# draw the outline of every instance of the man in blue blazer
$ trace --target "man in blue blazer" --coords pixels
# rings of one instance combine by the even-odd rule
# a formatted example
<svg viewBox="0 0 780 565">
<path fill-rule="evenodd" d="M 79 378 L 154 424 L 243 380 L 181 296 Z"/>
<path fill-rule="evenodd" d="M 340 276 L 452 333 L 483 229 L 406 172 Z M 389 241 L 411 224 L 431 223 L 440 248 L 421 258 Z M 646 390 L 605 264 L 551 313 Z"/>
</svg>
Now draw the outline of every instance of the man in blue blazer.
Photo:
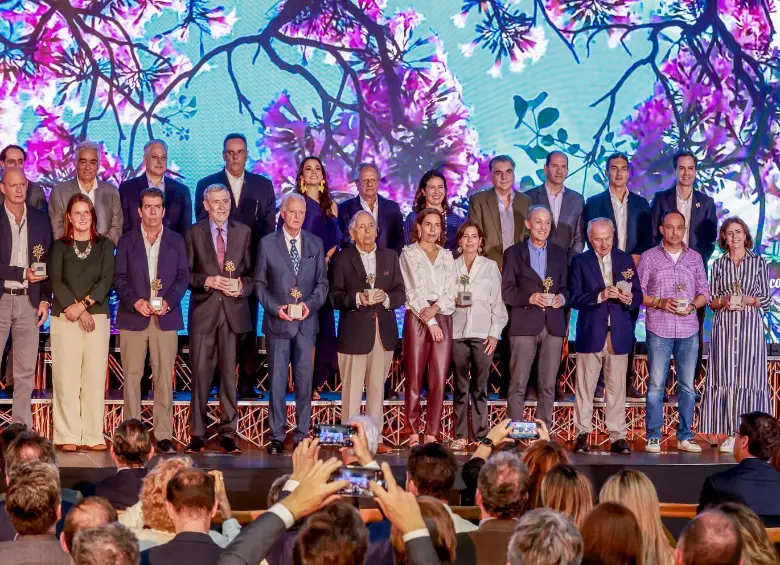
<svg viewBox="0 0 780 565">
<path fill-rule="evenodd" d="M 189 284 L 190 275 L 186 248 L 183 237 L 162 223 L 166 212 L 164 205 L 165 194 L 158 188 L 146 188 L 141 192 L 135 216 L 140 217 L 140 226 L 123 235 L 117 245 L 114 284 L 119 300 L 115 324 L 120 331 L 120 348 L 124 379 L 124 417 L 141 419 L 141 385 L 148 348 L 151 359 L 152 376 L 154 380 L 154 433 L 159 453 L 175 452 L 172 440 L 173 406 L 172 401 L 172 378 L 178 346 L 178 330 L 183 329 L 183 319 L 180 304 Z M 154 296 L 162 299 L 158 309 L 152 304 Z"/>
<path fill-rule="evenodd" d="M 167 158 L 167 145 L 163 140 L 153 139 L 144 146 L 144 156 L 145 174 L 136 177 L 122 182 L 119 187 L 120 200 L 123 213 L 123 234 L 138 228 L 141 224 L 141 219 L 137 212 L 140 193 L 145 189 L 152 187 L 160 189 L 164 194 L 164 201 L 165 213 L 163 220 L 164 226 L 182 235 L 192 222 L 192 207 L 191 196 L 189 188 L 166 174 L 168 169 Z"/>
<path fill-rule="evenodd" d="M 255 292 L 264 310 L 263 331 L 265 336 L 270 380 L 269 417 L 272 438 L 268 446 L 268 454 L 281 454 L 284 448 L 286 416 L 286 401 L 288 366 L 292 364 L 295 397 L 297 428 L 293 434 L 295 445 L 308 436 L 311 414 L 312 363 L 314 343 L 318 328 L 317 312 L 323 305 L 328 295 L 328 284 L 322 239 L 301 229 L 306 212 L 306 202 L 299 193 L 288 193 L 283 202 L 280 213 L 284 223 L 280 230 L 263 238 L 260 244 L 254 279 Z M 303 317 L 297 320 L 288 315 L 288 304 L 302 303 Z"/>
<path fill-rule="evenodd" d="M 631 454 L 625 439 L 627 426 L 625 415 L 625 377 L 629 353 L 633 348 L 633 324 L 630 312 L 642 304 L 643 296 L 633 261 L 630 255 L 614 247 L 614 225 L 607 218 L 597 218 L 590 221 L 587 231 L 591 249 L 574 258 L 570 271 L 570 306 L 578 310 L 576 346 L 577 353 L 575 420 L 577 435 L 574 452 L 587 452 L 588 435 L 593 431 L 592 420 L 594 392 L 602 367 L 607 388 L 606 423 L 610 436 L 612 453 Z"/>
</svg>

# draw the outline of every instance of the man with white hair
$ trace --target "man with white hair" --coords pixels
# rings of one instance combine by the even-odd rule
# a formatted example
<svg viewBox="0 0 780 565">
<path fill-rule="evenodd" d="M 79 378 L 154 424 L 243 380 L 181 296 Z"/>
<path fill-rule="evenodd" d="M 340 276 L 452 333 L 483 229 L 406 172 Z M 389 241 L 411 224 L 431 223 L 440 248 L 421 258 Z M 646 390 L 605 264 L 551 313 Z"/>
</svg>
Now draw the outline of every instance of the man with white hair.
<svg viewBox="0 0 780 565">
<path fill-rule="evenodd" d="M 52 189 L 49 201 L 49 213 L 54 239 L 59 239 L 64 233 L 65 210 L 71 197 L 79 192 L 86 195 L 93 203 L 97 219 L 97 231 L 112 240 L 115 247 L 122 233 L 123 219 L 123 213 L 118 189 L 112 184 L 98 180 L 97 176 L 100 169 L 102 150 L 99 144 L 89 141 L 83 141 L 76 146 L 74 154 L 76 170 L 76 178 L 58 184 Z"/>
<path fill-rule="evenodd" d="M 288 369 L 291 363 L 295 394 L 297 428 L 293 433 L 294 445 L 308 436 L 311 417 L 312 353 L 318 328 L 317 312 L 327 299 L 328 285 L 322 239 L 301 229 L 306 213 L 306 200 L 298 193 L 287 193 L 281 206 L 282 228 L 264 237 L 260 242 L 254 278 L 254 289 L 264 310 L 263 329 L 266 340 L 270 384 L 269 417 L 272 439 L 267 449 L 270 454 L 282 454 L 284 447 L 286 421 L 286 400 Z"/>
</svg>

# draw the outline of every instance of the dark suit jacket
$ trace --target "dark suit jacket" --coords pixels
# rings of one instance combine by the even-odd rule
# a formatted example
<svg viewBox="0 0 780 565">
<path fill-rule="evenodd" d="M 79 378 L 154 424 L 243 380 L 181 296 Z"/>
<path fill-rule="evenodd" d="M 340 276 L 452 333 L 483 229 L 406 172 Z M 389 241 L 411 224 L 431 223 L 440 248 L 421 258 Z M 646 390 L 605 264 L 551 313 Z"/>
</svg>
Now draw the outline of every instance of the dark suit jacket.
<svg viewBox="0 0 780 565">
<path fill-rule="evenodd" d="M 698 252 L 702 257 L 706 270 L 708 262 L 713 253 L 718 235 L 716 207 L 713 198 L 695 189 L 692 195 L 692 201 L 689 237 L 689 247 Z M 662 216 L 668 211 L 677 209 L 676 195 L 677 191 L 676 186 L 669 189 L 656 193 L 651 204 L 651 224 L 653 232 L 655 246 L 663 240 L 659 230 Z"/>
<path fill-rule="evenodd" d="M 133 306 L 138 299 L 150 299 L 151 293 L 147 257 L 141 228 L 137 227 L 121 237 L 117 249 L 113 284 L 120 301 L 116 316 L 116 329 L 139 331 L 146 329 L 151 319 L 140 314 Z M 158 317 L 160 329 L 167 331 L 183 329 L 183 320 L 180 303 L 189 285 L 190 279 L 187 250 L 183 237 L 171 228 L 166 228 L 162 230 L 158 260 L 157 277 L 162 283 L 161 295 L 171 309 L 169 313 Z"/>
<path fill-rule="evenodd" d="M 628 201 L 627 234 L 625 251 L 630 254 L 640 254 L 654 246 L 653 242 L 649 204 L 645 198 L 629 191 L 627 195 Z M 617 226 L 611 201 L 610 191 L 608 189 L 603 192 L 590 197 L 585 203 L 583 230 L 586 231 L 588 222 L 596 218 L 603 217 L 611 220 L 615 228 L 615 246 L 619 242 Z M 587 242 L 587 234 L 583 235 Z"/>
<path fill-rule="evenodd" d="M 334 255 L 328 269 L 329 285 L 329 299 L 333 308 L 340 311 L 337 346 L 339 354 L 364 355 L 370 353 L 374 346 L 376 329 L 375 318 L 379 321 L 380 338 L 385 351 L 394 351 L 398 344 L 398 333 L 395 312 L 405 301 L 404 285 L 398 255 L 391 250 L 379 247 L 376 250 L 376 280 L 374 288 L 384 290 L 389 299 L 389 310 L 380 304 L 358 307 L 356 293 L 361 292 L 370 286 L 366 283 L 366 272 L 357 248 L 353 245 L 343 249 Z"/>
<path fill-rule="evenodd" d="M 28 265 L 36 261 L 33 255 L 33 250 L 36 245 L 41 245 L 45 252 L 40 261 L 48 263 L 50 248 L 52 244 L 52 232 L 48 216 L 43 212 L 27 204 L 26 209 L 27 218 L 26 222 L 28 243 Z M 12 241 L 11 226 L 3 203 L 0 207 L 0 296 L 4 293 L 4 284 L 5 280 L 21 282 L 25 281 L 25 268 L 10 266 L 11 247 Z M 51 280 L 47 278 L 40 282 L 29 285 L 29 298 L 33 307 L 37 308 L 41 300 L 51 303 L 52 299 Z"/>
<path fill-rule="evenodd" d="M 598 303 L 598 296 L 605 287 L 596 253 L 590 249 L 574 258 L 571 265 L 569 282 L 570 294 L 569 306 L 580 311 L 577 320 L 576 347 L 578 352 L 587 353 L 601 352 L 605 343 L 608 329 L 610 329 L 612 345 L 616 354 L 628 354 L 632 350 L 634 330 L 630 311 L 641 306 L 643 297 L 633 259 L 630 255 L 613 247 L 611 254 L 613 281 L 614 285 L 626 279 L 631 283 L 632 301 L 629 306 L 616 299 L 610 299 Z M 628 279 L 621 273 L 628 273 L 629 269 L 631 275 Z"/>
<path fill-rule="evenodd" d="M 42 211 L 43 212 L 48 214 L 48 202 L 43 187 L 37 183 L 29 181 L 27 190 L 26 201 L 27 204 Z M 0 191 L 0 205 L 5 202 L 5 195 Z"/>
<path fill-rule="evenodd" d="M 231 218 L 249 227 L 252 235 L 250 251 L 251 260 L 255 260 L 259 241 L 265 236 L 275 231 L 276 201 L 273 187 L 271 181 L 263 176 L 245 171 L 243 185 L 238 203 L 236 203 L 225 170 L 217 172 L 202 179 L 197 183 L 195 198 L 195 211 L 196 221 L 207 219 L 207 214 L 203 205 L 203 194 L 208 186 L 216 183 L 226 185 L 231 195 Z"/>
<path fill-rule="evenodd" d="M 474 531 L 469 534 L 476 548 L 476 562 L 480 565 L 506 565 L 507 561 L 507 548 L 518 521 L 511 519 L 494 519 L 486 522 L 481 525 L 478 530 Z"/>
<path fill-rule="evenodd" d="M 404 237 L 403 233 L 404 219 L 398 204 L 378 194 L 378 211 L 379 217 L 375 219 L 378 231 L 377 243 L 379 247 L 390 249 L 400 255 L 404 245 Z M 348 226 L 354 214 L 363 209 L 360 202 L 360 196 L 355 197 L 341 202 L 338 206 L 338 216 L 339 226 L 343 235 L 342 246 L 346 246 L 349 241 L 349 235 Z"/>
<path fill-rule="evenodd" d="M 169 542 L 146 550 L 141 553 L 141 565 L 166 565 L 176 563 L 191 565 L 217 565 L 222 549 L 212 540 L 208 534 L 193 532 L 183 532 L 178 534 Z"/>
<path fill-rule="evenodd" d="M 544 291 L 541 278 L 530 266 L 530 252 L 526 240 L 508 247 L 504 255 L 502 279 L 502 293 L 504 301 L 508 307 L 510 316 L 508 336 L 529 336 L 539 334 L 545 326 L 550 334 L 561 337 L 565 337 L 566 323 L 563 308 L 543 308 L 528 304 L 531 294 Z M 547 241 L 547 259 L 546 276 L 552 278 L 554 284 L 549 288 L 550 293 L 563 295 L 568 303 L 569 294 L 567 287 L 568 261 L 566 252 L 561 248 Z"/>
<path fill-rule="evenodd" d="M 768 462 L 755 458 L 749 458 L 743 460 L 737 465 L 708 477 L 705 481 L 701 492 L 698 510 L 699 512 L 708 506 L 724 502 L 737 502 L 745 505 L 755 512 L 762 520 L 766 527 L 780 527 L 780 472 L 776 471 Z"/>
<path fill-rule="evenodd" d="M 219 310 L 223 309 L 232 332 L 239 334 L 251 331 L 251 320 L 247 297 L 252 291 L 250 246 L 251 234 L 247 226 L 233 220 L 228 220 L 227 243 L 225 262 L 232 261 L 236 267 L 232 278 L 241 278 L 243 282 L 242 294 L 238 297 L 229 297 L 218 291 L 206 290 L 204 285 L 208 276 L 228 276 L 227 272 L 220 270 L 208 218 L 195 224 L 185 232 L 185 238 L 190 274 L 190 301 L 188 321 L 188 330 L 190 334 L 201 333 L 210 333 L 219 317 Z"/>
<path fill-rule="evenodd" d="M 549 240 L 563 249 L 567 251 L 567 256 L 570 264 L 573 257 L 583 251 L 585 242 L 584 236 L 585 230 L 583 226 L 584 202 L 582 195 L 572 190 L 564 188 L 559 219 L 558 223 L 553 222 Z M 525 192 L 530 199 L 532 205 L 541 205 L 551 209 L 545 185 L 541 185 Z"/>
<path fill-rule="evenodd" d="M 18 540 L 0 542 L 0 562 L 17 565 L 71 565 L 70 555 L 63 551 L 57 538 L 53 534 L 41 535 L 21 536 Z"/>
<path fill-rule="evenodd" d="M 495 261 L 502 269 L 504 257 L 503 240 L 501 230 L 500 214 L 498 201 L 495 188 L 491 188 L 472 195 L 469 200 L 469 218 L 480 226 L 484 235 L 484 252 L 486 257 Z M 531 202 L 528 196 L 516 190 L 512 204 L 514 220 L 514 244 L 523 241 L 528 233 L 525 225 L 525 221 L 528 209 Z"/>
<path fill-rule="evenodd" d="M 305 336 L 314 337 L 318 330 L 318 318 L 317 313 L 327 299 L 328 285 L 324 256 L 323 244 L 320 238 L 304 230 L 300 231 L 301 247 L 299 270 L 297 276 L 293 272 L 293 266 L 282 229 L 263 238 L 260 244 L 254 278 L 254 286 L 258 299 L 264 310 L 262 330 L 264 334 L 280 338 L 292 339 L 299 332 Z M 298 301 L 307 304 L 310 314 L 304 321 L 282 321 L 277 315 L 281 306 L 295 302 L 289 292 L 295 287 L 303 294 Z"/>
<path fill-rule="evenodd" d="M 164 196 L 165 215 L 162 225 L 182 235 L 192 223 L 192 205 L 190 191 L 186 185 L 166 175 L 164 181 Z M 140 193 L 149 187 L 147 176 L 145 174 L 122 182 L 119 187 L 120 200 L 123 213 L 123 234 L 138 228 L 142 225 L 138 214 Z"/>
<path fill-rule="evenodd" d="M 90 485 L 84 489 L 84 496 L 98 496 L 106 498 L 116 510 L 124 510 L 138 502 L 141 488 L 148 471 L 145 467 L 140 467 L 136 468 L 127 468 L 123 470 L 118 470 L 116 474 L 110 476 L 97 483 Z"/>
</svg>

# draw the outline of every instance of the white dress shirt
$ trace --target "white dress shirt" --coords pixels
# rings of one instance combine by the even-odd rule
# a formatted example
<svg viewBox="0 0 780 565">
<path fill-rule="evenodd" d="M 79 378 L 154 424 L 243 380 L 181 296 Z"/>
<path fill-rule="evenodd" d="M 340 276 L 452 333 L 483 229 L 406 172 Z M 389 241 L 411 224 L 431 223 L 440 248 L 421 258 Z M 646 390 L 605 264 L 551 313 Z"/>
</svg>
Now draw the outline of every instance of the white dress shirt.
<svg viewBox="0 0 780 565">
<path fill-rule="evenodd" d="M 502 331 L 508 320 L 508 313 L 502 298 L 501 279 L 501 274 L 496 262 L 483 256 L 477 256 L 472 264 L 471 271 L 467 271 L 463 255 L 455 261 L 456 269 L 457 290 L 461 292 L 465 288 L 459 283 L 460 275 L 469 275 L 470 282 L 466 289 L 472 292 L 472 305 L 468 307 L 457 307 L 453 315 L 453 339 L 484 339 L 488 337 L 500 338 Z"/>
<path fill-rule="evenodd" d="M 374 274 L 376 277 L 376 244 L 371 251 L 367 252 L 362 251 L 356 246 L 358 252 L 366 273 L 367 275 Z M 386 295 L 382 304 L 385 309 L 389 309 L 390 305 L 389 300 L 389 296 Z M 359 292 L 356 295 L 358 310 L 361 305 L 361 300 L 360 295 L 363 293 Z M 369 288 L 369 283 L 365 282 L 366 288 Z"/>
<path fill-rule="evenodd" d="M 81 193 L 87 196 L 92 202 L 93 206 L 95 205 L 95 192 L 98 185 L 97 179 L 94 179 L 91 189 L 87 191 L 87 189 L 77 177 L 77 182 Z"/>
<path fill-rule="evenodd" d="M 162 227 L 154 243 L 149 243 L 147 234 L 142 225 L 141 229 L 145 248 L 148 267 L 150 285 L 157 277 L 158 263 L 162 236 Z"/>
<path fill-rule="evenodd" d="M 237 207 L 240 201 L 240 197 L 242 190 L 245 176 L 245 172 L 243 170 L 240 177 L 233 177 L 226 167 L 225 171 L 230 187 L 232 193 L 235 201 L 235 206 Z"/>
<path fill-rule="evenodd" d="M 373 206 L 369 206 L 369 204 L 360 196 L 359 199 L 362 209 L 372 214 L 375 221 L 378 222 L 378 196 L 375 201 Z"/>
<path fill-rule="evenodd" d="M 285 225 L 282 230 L 283 232 L 286 245 L 289 254 L 291 252 L 292 240 L 293 239 L 297 240 L 296 241 L 295 245 L 298 252 L 299 261 L 302 257 L 301 236 L 302 229 L 294 238 L 288 232 Z"/>
<path fill-rule="evenodd" d="M 599 265 L 605 287 L 612 286 L 614 282 L 613 272 L 612 270 L 611 253 L 608 253 L 601 258 L 597 253 L 596 255 Z M 599 292 L 597 299 L 597 304 L 603 302 L 602 294 Z M 610 321 L 608 316 L 608 326 Z"/>
<path fill-rule="evenodd" d="M 610 191 L 610 196 L 618 234 L 618 248 L 622 251 L 626 251 L 627 239 L 628 198 L 628 192 L 625 194 L 622 202 Z"/>
<path fill-rule="evenodd" d="M 431 302 L 435 303 L 439 308 L 442 315 L 451 315 L 455 312 L 456 280 L 456 271 L 455 262 L 450 251 L 437 245 L 438 254 L 434 263 L 429 260 L 425 252 L 418 244 L 414 244 L 404 247 L 400 259 L 400 264 L 406 292 L 406 307 L 416 315 Z M 427 322 L 429 326 L 438 324 L 434 317 Z"/>
<path fill-rule="evenodd" d="M 545 189 L 547 197 L 550 207 L 552 213 L 554 225 L 558 224 L 562 206 L 563 194 L 566 188 L 562 188 L 557 194 L 558 195 L 551 193 L 548 186 L 545 182 Z"/>
<path fill-rule="evenodd" d="M 679 191 L 676 191 L 676 202 L 677 210 L 684 216 L 685 222 L 685 231 L 683 239 L 686 246 L 689 244 L 690 223 L 693 199 L 693 190 L 687 199 L 683 199 Z"/>
<path fill-rule="evenodd" d="M 21 222 L 17 225 L 15 215 L 8 209 L 7 205 L 2 205 L 8 217 L 12 236 L 9 266 L 14 267 L 18 267 L 26 269 L 28 266 L 28 237 L 26 221 L 27 221 L 27 208 L 25 204 L 23 207 L 23 214 Z M 6 289 L 13 289 L 28 288 L 28 282 L 25 276 L 22 282 L 7 280 L 3 283 Z"/>
</svg>

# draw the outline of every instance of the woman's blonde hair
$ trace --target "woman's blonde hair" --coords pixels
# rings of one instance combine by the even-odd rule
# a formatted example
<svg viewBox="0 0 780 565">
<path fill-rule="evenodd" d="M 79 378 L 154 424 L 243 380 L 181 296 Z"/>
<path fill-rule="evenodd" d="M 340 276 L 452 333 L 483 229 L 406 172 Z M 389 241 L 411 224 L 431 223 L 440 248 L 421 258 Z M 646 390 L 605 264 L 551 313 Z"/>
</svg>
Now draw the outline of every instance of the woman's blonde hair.
<svg viewBox="0 0 780 565">
<path fill-rule="evenodd" d="M 593 492 L 590 480 L 583 474 L 577 471 L 573 466 L 566 464 L 559 464 L 551 469 L 543 478 L 541 488 L 542 506 L 569 516 L 580 529 L 586 516 L 593 509 Z"/>
<path fill-rule="evenodd" d="M 168 532 L 175 532 L 174 525 L 168 514 L 166 506 L 167 496 L 167 484 L 179 470 L 192 468 L 194 466 L 191 458 L 186 456 L 169 458 L 161 461 L 150 471 L 144 480 L 139 497 L 141 502 L 141 506 L 144 519 L 144 525 L 152 529 Z"/>
<path fill-rule="evenodd" d="M 622 470 L 609 478 L 601 489 L 599 496 L 599 502 L 614 502 L 622 504 L 633 512 L 642 530 L 644 550 L 644 557 L 643 562 L 647 564 L 670 565 L 673 561 L 673 550 L 666 535 L 666 531 L 661 520 L 660 505 L 655 488 L 647 476 L 639 471 L 631 470 Z"/>
<path fill-rule="evenodd" d="M 732 517 L 738 525 L 743 541 L 743 548 L 742 553 L 743 565 L 776 565 L 780 562 L 777 551 L 769 539 L 761 519 L 750 508 L 738 503 L 728 502 L 718 505 L 716 509 Z"/>
</svg>

